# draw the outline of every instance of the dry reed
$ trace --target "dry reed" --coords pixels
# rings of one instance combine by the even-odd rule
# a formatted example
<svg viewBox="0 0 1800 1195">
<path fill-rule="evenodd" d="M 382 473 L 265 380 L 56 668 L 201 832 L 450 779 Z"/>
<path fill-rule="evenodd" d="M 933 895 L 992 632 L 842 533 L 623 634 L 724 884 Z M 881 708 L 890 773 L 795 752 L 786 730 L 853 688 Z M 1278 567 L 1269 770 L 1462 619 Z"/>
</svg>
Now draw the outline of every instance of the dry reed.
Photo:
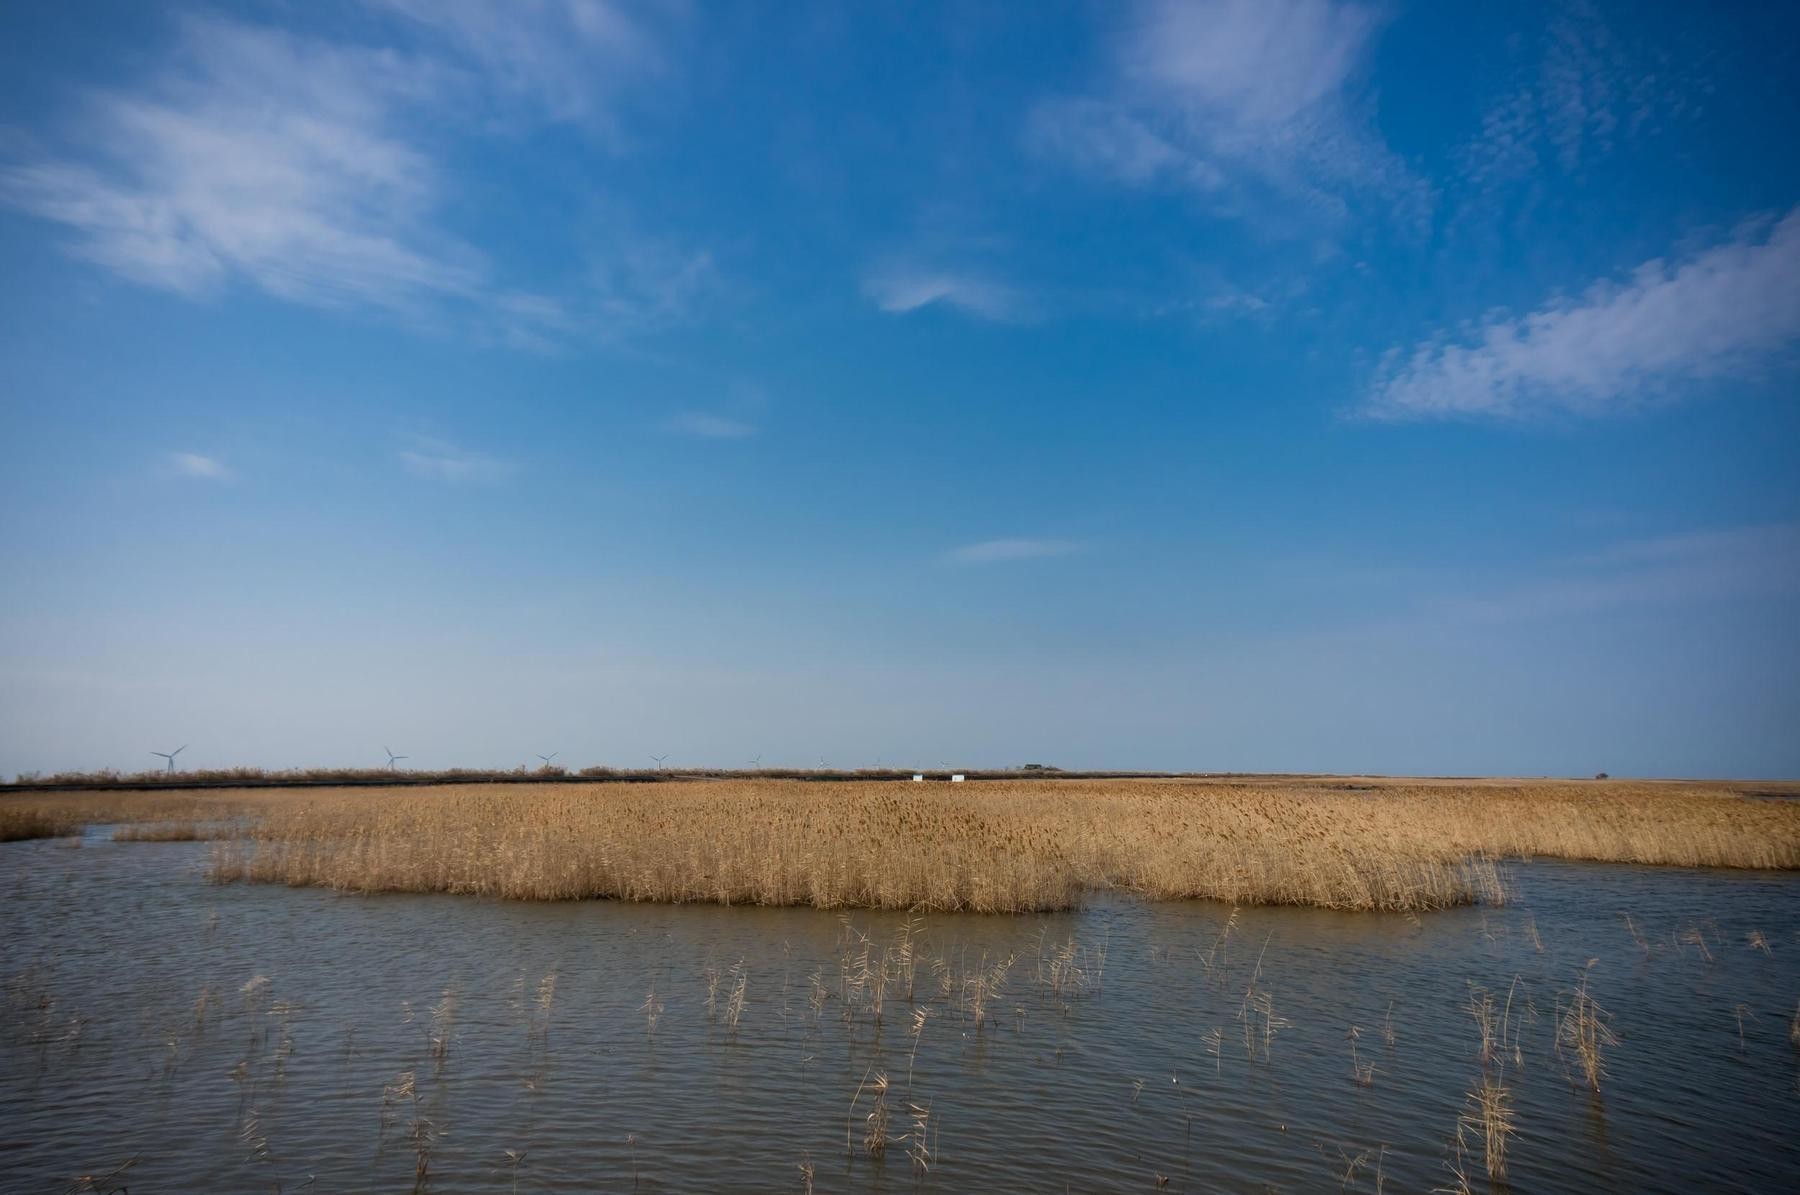
<svg viewBox="0 0 1800 1195">
<path fill-rule="evenodd" d="M 1207 974 L 1213 974 L 1217 957 L 1220 950 L 1227 947 L 1229 938 L 1239 919 L 1240 910 L 1234 906 L 1219 934 L 1205 955 L 1200 957 Z"/>
<path fill-rule="evenodd" d="M 1559 1052 L 1565 1048 L 1573 1054 L 1585 1082 L 1591 1090 L 1598 1091 L 1604 1071 L 1603 1050 L 1618 1042 L 1609 1025 L 1610 1016 L 1588 992 L 1589 973 L 1597 961 L 1590 958 L 1559 1017 L 1557 1041 Z"/>
<path fill-rule="evenodd" d="M 1365 1087 L 1372 1087 L 1376 1068 L 1373 1063 L 1363 1063 L 1359 1056 L 1356 1044 L 1362 1032 L 1358 1026 L 1352 1025 L 1347 1031 L 1346 1036 L 1350 1043 L 1352 1058 L 1352 1075 L 1358 1086 Z"/>
<path fill-rule="evenodd" d="M 1247 986 L 1236 1017 L 1243 1023 L 1247 1057 L 1254 1062 L 1256 1058 L 1256 1043 L 1260 1037 L 1263 1061 L 1268 1061 L 1273 1040 L 1279 1030 L 1288 1027 L 1290 1022 L 1274 1012 L 1273 993 L 1261 986 L 1262 966 L 1269 942 L 1266 938 Z M 1259 1018 L 1261 1027 L 1257 1028 Z"/>
<path fill-rule="evenodd" d="M 1704 933 L 1698 925 L 1693 925 L 1680 932 L 1676 939 L 1677 946 L 1685 946 L 1690 945 L 1695 947 L 1703 961 L 1710 964 L 1714 961 L 1714 956 L 1708 946 Z"/>
<path fill-rule="evenodd" d="M 846 1133 L 847 1146 L 852 1142 L 855 1112 L 865 1090 L 872 1095 L 870 1110 L 864 1115 L 861 1143 L 868 1156 L 880 1158 L 890 1138 L 888 1132 L 890 1113 L 887 1100 L 889 1081 L 884 1072 L 866 1073 L 853 1096 L 847 1116 Z"/>
<path fill-rule="evenodd" d="M 645 1014 L 647 1035 L 654 1036 L 658 1022 L 665 1006 L 665 1002 L 656 995 L 654 982 L 639 1010 Z"/>
<path fill-rule="evenodd" d="M 1352 1156 L 1340 1148 L 1338 1152 L 1346 1167 L 1339 1177 L 1340 1190 L 1349 1190 L 1362 1170 L 1367 1169 L 1373 1159 L 1374 1169 L 1373 1182 L 1377 1195 L 1381 1195 L 1385 1188 L 1383 1168 L 1386 1146 L 1384 1145 L 1373 1151 L 1365 1149 Z"/>
<path fill-rule="evenodd" d="M 557 982 L 557 972 L 553 969 L 540 980 L 535 989 L 535 1014 L 530 1009 L 526 1010 L 528 1039 L 535 1038 L 546 1045 L 555 1001 Z"/>
<path fill-rule="evenodd" d="M 1518 855 L 1697 866 L 1800 868 L 1800 802 L 1749 800 L 1723 788 L 1670 785 L 1393 782 L 1354 792 L 1324 783 L 1251 784 L 1190 781 L 999 781 L 950 786 L 733 780 L 710 783 L 570 787 L 561 785 L 463 786 L 386 790 L 222 791 L 193 794 L 104 793 L 0 799 L 0 819 L 26 815 L 62 826 L 102 820 L 243 823 L 244 838 L 215 847 L 214 877 L 327 886 L 350 891 L 439 891 L 528 899 L 612 898 L 651 901 L 1010 912 L 1071 908 L 1089 891 L 1123 891 L 1151 899 L 1209 898 L 1232 902 L 1409 912 L 1504 898 L 1496 861 Z"/>
<path fill-rule="evenodd" d="M 1222 1045 L 1224 1033 L 1222 1027 L 1215 1026 L 1212 1030 L 1203 1036 L 1207 1052 L 1215 1058 L 1215 1076 L 1222 1074 Z"/>
<path fill-rule="evenodd" d="M 114 833 L 119 840 L 170 841 L 189 836 L 175 827 L 194 827 L 194 837 L 214 837 L 246 807 L 246 794 L 241 790 L 226 790 L 219 793 L 200 794 L 186 793 L 82 792 L 37 795 L 11 794 L 0 797 L 0 842 L 76 835 L 87 825 L 120 823 L 130 827 L 144 826 L 145 833 Z M 169 826 L 169 830 L 151 831 L 152 827 Z"/>
<path fill-rule="evenodd" d="M 927 1006 L 921 1005 L 914 1008 L 912 1014 L 912 1021 L 908 1031 L 913 1041 L 908 1057 L 907 1089 L 910 1094 L 912 1075 L 918 1049 L 922 1039 L 923 1030 L 933 1011 Z M 1800 1025 L 1799 1019 L 1796 1024 Z"/>
<path fill-rule="evenodd" d="M 69 1195 L 128 1195 L 129 1188 L 122 1180 L 138 1162 L 141 1155 L 135 1154 L 110 1170 L 100 1174 L 77 1176 L 68 1188 Z"/>
<path fill-rule="evenodd" d="M 454 1022 L 457 997 L 455 989 L 445 989 L 441 1001 L 431 1009 L 431 1025 L 428 1035 L 428 1048 L 434 1064 L 434 1074 L 441 1074 L 447 1061 Z"/>
<path fill-rule="evenodd" d="M 511 1180 L 512 1195 L 517 1195 L 518 1185 L 518 1170 L 525 1162 L 528 1151 L 510 1148 L 503 1150 Z"/>
<path fill-rule="evenodd" d="M 1459 1149 L 1464 1129 L 1476 1135 L 1482 1144 L 1485 1169 L 1491 1180 L 1502 1181 L 1506 1178 L 1506 1155 L 1509 1139 L 1516 1131 L 1516 1117 L 1509 1088 L 1505 1085 L 1503 1074 L 1486 1072 L 1468 1093 L 1465 1111 L 1459 1125 Z"/>
<path fill-rule="evenodd" d="M 1468 1136 L 1473 1135 L 1481 1145 L 1484 1167 L 1491 1182 L 1505 1182 L 1508 1142 L 1516 1130 L 1516 1114 L 1511 1091 L 1506 1082 L 1506 1068 L 1509 1051 L 1515 1062 L 1523 1063 L 1522 1048 L 1517 1044 L 1530 1006 L 1520 1012 L 1516 1026 L 1512 1011 L 1519 980 L 1515 976 L 1504 1005 L 1497 1006 L 1490 991 L 1472 986 L 1467 1008 L 1477 1025 L 1479 1038 L 1478 1057 L 1481 1067 L 1480 1077 L 1466 1095 L 1464 1109 L 1458 1121 L 1455 1143 L 1456 1158 L 1451 1167 L 1458 1180 L 1457 1192 L 1473 1191 L 1463 1166 Z"/>
<path fill-rule="evenodd" d="M 78 817 L 62 811 L 34 806 L 0 806 L 0 843 L 67 836 L 79 833 L 84 823 Z M 85 1176 L 81 1181 L 88 1181 L 92 1176 Z"/>
<path fill-rule="evenodd" d="M 901 1138 L 905 1143 L 907 1156 L 912 1165 L 916 1180 L 921 1180 L 929 1170 L 933 1158 L 935 1133 L 930 1124 L 930 1106 L 908 1103 L 907 1114 L 911 1127 Z"/>
<path fill-rule="evenodd" d="M 742 959 L 730 969 L 732 984 L 726 1003 L 724 1018 L 728 1032 L 736 1034 L 745 1007 L 748 977 Z"/>
</svg>

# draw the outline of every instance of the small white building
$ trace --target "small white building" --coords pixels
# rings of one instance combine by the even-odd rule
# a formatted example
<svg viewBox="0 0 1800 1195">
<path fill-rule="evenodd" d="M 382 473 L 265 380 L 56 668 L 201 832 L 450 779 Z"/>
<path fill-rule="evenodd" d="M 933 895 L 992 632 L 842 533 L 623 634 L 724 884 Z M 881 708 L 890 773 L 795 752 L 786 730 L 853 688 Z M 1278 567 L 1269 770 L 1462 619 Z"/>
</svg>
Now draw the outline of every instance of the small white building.
<svg viewBox="0 0 1800 1195">
<path fill-rule="evenodd" d="M 965 782 L 965 774 L 958 774 L 952 774 L 949 780 L 953 783 Z"/>
</svg>

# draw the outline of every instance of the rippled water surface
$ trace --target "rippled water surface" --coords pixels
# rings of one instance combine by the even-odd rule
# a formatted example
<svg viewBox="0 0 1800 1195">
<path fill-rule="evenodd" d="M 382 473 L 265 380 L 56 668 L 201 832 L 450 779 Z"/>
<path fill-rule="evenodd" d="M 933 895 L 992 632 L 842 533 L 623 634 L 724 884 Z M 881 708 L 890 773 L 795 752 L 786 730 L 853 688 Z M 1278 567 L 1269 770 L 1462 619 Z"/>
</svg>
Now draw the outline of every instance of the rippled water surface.
<svg viewBox="0 0 1800 1195">
<path fill-rule="evenodd" d="M 0 845 L 0 1188 L 57 1192 L 90 1175 L 97 1190 L 165 1191 L 788 1190 L 838 1190 L 1153 1190 L 1418 1191 L 1455 1185 L 1457 1123 L 1484 1068 L 1472 998 L 1489 991 L 1502 1033 L 1485 1068 L 1509 1089 L 1517 1125 L 1506 1156 L 1512 1191 L 1800 1190 L 1800 1051 L 1789 1036 L 1800 993 L 1800 879 L 1776 875 L 1537 863 L 1513 867 L 1514 904 L 1412 917 L 1107 900 L 1066 916 L 923 918 L 909 933 L 899 915 L 586 903 L 521 904 L 443 896 L 348 897 L 322 891 L 206 884 L 203 845 L 112 843 L 97 829 L 78 848 L 52 841 Z M 1591 959 L 1589 989 L 1613 1018 L 1599 1094 L 1589 1091 L 1557 1046 L 1558 1014 Z M 884 1153 L 863 1145 L 886 1076 Z M 1477 1191 L 1490 1186 L 1473 1136 L 1460 1163 Z"/>
</svg>

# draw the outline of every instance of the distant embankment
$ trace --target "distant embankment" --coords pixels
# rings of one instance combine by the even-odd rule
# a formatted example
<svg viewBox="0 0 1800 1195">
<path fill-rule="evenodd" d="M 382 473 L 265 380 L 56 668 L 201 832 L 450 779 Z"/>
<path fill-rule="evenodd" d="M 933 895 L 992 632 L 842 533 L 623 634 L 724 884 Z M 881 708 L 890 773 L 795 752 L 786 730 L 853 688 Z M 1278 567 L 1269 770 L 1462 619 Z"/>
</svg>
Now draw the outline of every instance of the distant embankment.
<svg viewBox="0 0 1800 1195">
<path fill-rule="evenodd" d="M 12 783 L 0 783 L 0 794 L 69 791 L 155 791 L 226 788 L 411 787 L 450 784 L 537 784 L 650 783 L 736 780 L 869 781 L 911 781 L 913 770 L 750 769 L 657 769 L 635 770 L 592 767 L 572 772 L 557 768 L 529 770 L 450 769 L 439 771 L 371 769 L 298 769 L 294 770 L 232 769 L 193 771 L 61 773 L 42 777 L 22 776 Z M 1229 779 L 1244 774 L 1118 771 L 1071 772 L 1048 768 L 971 770 L 957 773 L 973 780 Z M 929 781 L 947 782 L 951 772 L 929 771 L 922 773 Z M 1307 777 L 1270 775 L 1258 779 L 1302 779 Z"/>
</svg>

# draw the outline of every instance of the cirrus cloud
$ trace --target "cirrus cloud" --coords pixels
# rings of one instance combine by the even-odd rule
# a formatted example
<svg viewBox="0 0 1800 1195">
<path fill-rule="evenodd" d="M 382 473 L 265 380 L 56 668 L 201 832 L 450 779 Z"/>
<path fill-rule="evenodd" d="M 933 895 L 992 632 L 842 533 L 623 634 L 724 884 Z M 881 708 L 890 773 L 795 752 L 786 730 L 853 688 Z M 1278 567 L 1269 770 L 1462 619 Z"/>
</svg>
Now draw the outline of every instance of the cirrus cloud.
<svg viewBox="0 0 1800 1195">
<path fill-rule="evenodd" d="M 1800 342 L 1800 210 L 1799 206 L 1780 219 L 1749 222 L 1724 241 L 1676 263 L 1660 258 L 1643 263 L 1624 282 L 1598 281 L 1577 298 L 1552 301 L 1524 316 L 1493 315 L 1458 335 L 1444 334 L 1406 351 L 1390 351 L 1364 409 L 1368 415 L 1389 420 L 1471 417 L 1517 417 L 1554 411 L 1593 415 L 1631 409 L 1671 395 L 1679 384 L 1755 375 Z"/>
<path fill-rule="evenodd" d="M 481 242 L 459 228 L 452 210 L 467 188 L 456 178 L 445 130 L 476 136 L 510 134 L 535 121 L 577 121 L 612 132 L 611 98 L 654 65 L 651 30 L 601 0 L 535 0 L 497 10 L 481 4 L 370 0 L 388 22 L 347 22 L 345 30 L 299 32 L 218 16 L 179 16 L 172 39 L 146 77 L 83 91 L 62 143 L 0 161 L 0 203 L 66 228 L 65 252 L 143 286 L 204 300 L 244 285 L 281 300 L 314 308 L 375 313 L 415 327 L 464 329 L 503 343 L 540 348 L 652 329 L 680 315 L 714 284 L 710 254 L 637 230 L 614 212 L 571 255 L 587 265 L 546 294 L 510 285 L 493 236 Z"/>
<path fill-rule="evenodd" d="M 901 315 L 939 303 L 992 321 L 1008 321 L 1022 318 L 1026 312 L 1023 298 L 1015 289 L 979 274 L 907 264 L 897 264 L 874 272 L 865 279 L 864 292 L 881 311 Z"/>
<path fill-rule="evenodd" d="M 945 554 L 945 559 L 953 563 L 980 564 L 1037 559 L 1071 555 L 1085 550 L 1086 545 L 1075 541 L 1052 539 L 1026 538 L 1003 538 L 966 544 L 952 549 Z"/>
<path fill-rule="evenodd" d="M 744 420 L 702 411 L 691 411 L 676 415 L 667 421 L 665 428 L 672 433 L 706 439 L 742 439 L 754 436 L 758 430 L 756 425 Z"/>
<path fill-rule="evenodd" d="M 1330 0 L 1145 0 L 1126 10 L 1132 15 L 1112 39 L 1113 52 L 1102 85 L 1087 95 L 1046 98 L 1031 114 L 1024 133 L 1028 148 L 1077 170 L 1127 186 L 1174 185 L 1206 196 L 1221 213 L 1270 223 L 1274 211 L 1307 212 L 1330 223 L 1343 218 L 1358 200 L 1416 229 L 1429 212 L 1432 194 L 1378 135 L 1369 103 L 1357 93 L 1385 14 L 1368 5 Z"/>
<path fill-rule="evenodd" d="M 216 458 L 188 451 L 178 451 L 167 454 L 166 468 L 177 477 L 214 481 L 229 481 L 235 478 L 234 472 L 225 464 Z"/>
<path fill-rule="evenodd" d="M 401 450 L 398 455 L 404 469 L 415 477 L 449 483 L 481 483 L 499 480 L 512 471 L 510 463 L 484 454 L 465 450 L 448 441 L 422 436 L 416 440 L 412 448 Z"/>
</svg>

